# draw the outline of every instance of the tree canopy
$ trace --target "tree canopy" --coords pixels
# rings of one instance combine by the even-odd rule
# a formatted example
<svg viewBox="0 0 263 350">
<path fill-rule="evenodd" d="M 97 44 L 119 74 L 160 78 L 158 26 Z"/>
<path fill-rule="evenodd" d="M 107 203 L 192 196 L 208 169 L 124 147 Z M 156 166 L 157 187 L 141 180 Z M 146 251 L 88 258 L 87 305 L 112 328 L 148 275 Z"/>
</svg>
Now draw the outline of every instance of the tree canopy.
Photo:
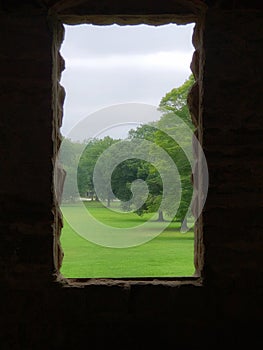
<svg viewBox="0 0 263 350">
<path fill-rule="evenodd" d="M 187 96 L 194 82 L 193 74 L 190 76 L 183 85 L 168 92 L 160 101 L 159 108 L 162 113 L 160 120 L 156 123 L 152 125 L 144 125 L 139 127 L 135 130 L 132 130 L 129 135 L 130 138 L 144 138 L 159 146 L 167 152 L 177 166 L 180 176 L 182 191 L 180 201 L 180 205 L 177 211 L 175 219 L 182 221 L 182 228 L 186 227 L 187 223 L 184 219 L 186 215 L 192 198 L 193 188 L 191 180 L 191 163 L 192 151 L 192 140 L 191 133 L 183 133 L 184 124 L 183 126 L 181 120 L 192 130 L 194 129 L 187 104 Z M 146 181 L 150 189 L 150 193 L 145 203 L 137 212 L 140 216 L 145 212 L 157 211 L 162 200 L 163 192 L 163 185 L 158 171 L 149 165 L 146 172 L 144 164 L 144 173 L 147 173 Z M 159 208 L 159 220 L 163 220 L 164 212 L 169 215 L 173 214 L 175 202 L 167 200 L 162 212 Z M 160 158 L 159 169 L 166 166 Z M 175 141 L 180 138 L 180 145 Z M 185 149 L 188 149 L 188 155 L 185 154 Z"/>
</svg>

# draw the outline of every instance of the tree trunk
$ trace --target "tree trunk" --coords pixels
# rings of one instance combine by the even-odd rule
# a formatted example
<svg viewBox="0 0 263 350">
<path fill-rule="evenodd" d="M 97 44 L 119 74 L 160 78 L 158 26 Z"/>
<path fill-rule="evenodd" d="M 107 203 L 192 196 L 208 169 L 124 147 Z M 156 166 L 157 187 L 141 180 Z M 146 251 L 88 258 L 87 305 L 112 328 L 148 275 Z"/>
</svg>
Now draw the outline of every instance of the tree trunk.
<svg viewBox="0 0 263 350">
<path fill-rule="evenodd" d="M 181 232 L 186 232 L 188 230 L 187 219 L 188 218 L 184 218 L 184 219 L 181 223 Z"/>
<path fill-rule="evenodd" d="M 157 221 L 160 222 L 164 222 L 163 212 L 164 211 L 160 210 L 158 212 L 158 217 Z"/>
<path fill-rule="evenodd" d="M 107 206 L 109 209 L 110 205 L 110 198 L 108 198 L 107 201 Z"/>
</svg>

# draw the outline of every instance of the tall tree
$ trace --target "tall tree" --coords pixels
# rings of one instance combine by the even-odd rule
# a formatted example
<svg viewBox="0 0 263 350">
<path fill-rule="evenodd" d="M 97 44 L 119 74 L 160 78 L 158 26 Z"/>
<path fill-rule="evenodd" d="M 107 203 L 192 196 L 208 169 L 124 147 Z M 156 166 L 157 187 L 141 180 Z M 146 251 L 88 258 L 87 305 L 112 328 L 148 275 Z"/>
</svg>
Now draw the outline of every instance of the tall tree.
<svg viewBox="0 0 263 350">
<path fill-rule="evenodd" d="M 175 220 L 181 220 L 183 230 L 187 228 L 187 219 L 184 220 L 188 210 L 191 201 L 193 188 L 191 181 L 191 163 L 187 157 L 191 156 L 191 146 L 192 140 L 191 133 L 183 133 L 184 129 L 181 120 L 189 126 L 193 131 L 193 125 L 191 121 L 190 114 L 187 105 L 187 97 L 190 89 L 195 81 L 192 74 L 183 85 L 168 92 L 161 100 L 159 108 L 162 113 L 160 121 L 151 125 L 143 125 L 134 130 L 129 133 L 129 138 L 143 138 L 162 148 L 172 158 L 178 169 L 180 176 L 182 191 L 180 203 Z M 158 220 L 160 221 L 164 220 L 164 213 L 171 216 L 178 204 L 174 199 L 174 196 L 169 197 L 169 193 L 163 194 L 164 189 L 158 168 L 164 171 L 167 165 L 161 157 L 155 168 L 147 164 L 147 175 L 146 179 L 149 189 L 149 195 L 143 206 L 136 212 L 140 215 L 146 212 L 153 212 L 158 210 L 159 215 Z M 174 184 L 170 184 L 170 191 L 175 191 Z M 180 145 L 176 140 L 179 134 Z M 186 156 L 184 149 L 189 151 Z M 162 200 L 164 195 L 166 196 L 165 201 Z M 152 150 L 156 149 L 153 146 Z"/>
<path fill-rule="evenodd" d="M 174 117 L 176 115 L 194 132 L 194 126 L 191 120 L 189 109 L 187 105 L 187 98 L 190 90 L 194 83 L 194 77 L 192 73 L 187 80 L 179 87 L 173 89 L 164 96 L 161 100 L 159 107 L 163 114 L 158 124 L 161 129 L 168 132 L 171 136 L 176 138 L 180 131 L 181 125 L 178 125 Z M 193 188 L 191 179 L 192 175 L 191 163 L 182 148 L 189 150 L 188 156 L 192 157 L 192 137 L 191 133 L 183 133 L 183 138 L 181 138 L 181 146 L 172 150 L 171 146 L 165 146 L 167 150 L 171 155 L 178 166 L 181 178 L 182 190 L 182 196 L 179 208 L 177 212 L 177 219 L 182 220 L 182 225 L 181 229 L 183 230 L 187 229 L 187 220 L 186 216 L 191 200 L 193 192 Z M 158 140 L 158 131 L 157 133 L 157 143 L 162 144 L 164 140 L 159 138 L 159 143 Z M 169 144 L 173 146 L 173 143 Z"/>
</svg>

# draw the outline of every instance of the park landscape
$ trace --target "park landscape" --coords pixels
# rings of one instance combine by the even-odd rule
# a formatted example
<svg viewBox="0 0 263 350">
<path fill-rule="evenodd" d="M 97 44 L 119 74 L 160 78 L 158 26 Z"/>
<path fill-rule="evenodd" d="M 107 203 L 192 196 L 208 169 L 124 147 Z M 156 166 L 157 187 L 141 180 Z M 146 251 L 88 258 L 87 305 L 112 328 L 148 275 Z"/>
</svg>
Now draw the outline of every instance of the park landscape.
<svg viewBox="0 0 263 350">
<path fill-rule="evenodd" d="M 101 139 L 94 139 L 77 142 L 65 138 L 61 149 L 60 160 L 66 172 L 66 185 L 63 192 L 61 207 L 63 218 L 63 226 L 61 240 L 64 256 L 61 272 L 65 277 L 74 278 L 126 278 L 192 276 L 194 272 L 194 221 L 188 210 L 192 199 L 193 189 L 191 178 L 191 164 L 184 151 L 174 138 L 181 126 L 177 121 L 176 115 L 194 132 L 187 104 L 188 93 L 194 82 L 192 74 L 183 85 L 168 92 L 160 101 L 159 108 L 162 114 L 159 121 L 141 125 L 135 129 L 131 129 L 126 140 L 114 139 L 108 136 Z M 124 236 L 127 228 L 136 227 L 148 223 L 147 229 L 142 229 L 141 235 L 154 237 L 142 244 L 120 248 L 105 246 L 95 243 L 75 230 L 66 218 L 70 217 L 86 230 L 92 230 L 83 212 L 83 207 L 96 220 L 106 226 L 122 229 Z M 143 153 L 154 154 L 156 145 L 167 153 L 178 168 L 181 186 L 181 193 L 177 197 L 178 183 L 172 180 L 169 184 L 169 191 L 165 190 L 163 178 L 169 167 L 161 156 L 154 162 L 150 162 L 139 156 Z M 116 158 L 116 148 L 121 140 L 120 152 L 128 152 L 131 142 L 136 151 L 137 157 L 133 156 L 119 163 L 115 168 L 113 172 L 105 166 Z M 143 180 L 147 185 L 149 192 L 145 195 L 139 186 L 135 197 L 132 186 L 138 179 Z M 183 140 L 183 147 L 191 148 L 191 138 L 187 135 Z M 94 185 L 94 170 L 100 175 L 99 187 Z M 102 170 L 97 166 L 99 158 L 104 166 Z M 110 177 L 110 192 L 105 180 Z M 73 178 L 77 177 L 77 189 Z M 98 227 L 96 233 L 100 235 Z"/>
</svg>

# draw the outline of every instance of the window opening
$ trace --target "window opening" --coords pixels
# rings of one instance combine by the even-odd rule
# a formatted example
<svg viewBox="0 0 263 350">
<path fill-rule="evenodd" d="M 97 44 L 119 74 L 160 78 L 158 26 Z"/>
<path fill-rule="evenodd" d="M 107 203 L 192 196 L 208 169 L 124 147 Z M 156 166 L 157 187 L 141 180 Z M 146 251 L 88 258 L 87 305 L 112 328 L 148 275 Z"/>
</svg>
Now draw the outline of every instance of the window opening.
<svg viewBox="0 0 263 350">
<path fill-rule="evenodd" d="M 61 208 L 64 223 L 61 240 L 64 256 L 61 273 L 66 278 L 98 278 L 169 277 L 192 276 L 194 272 L 194 220 L 190 208 L 193 191 L 191 180 L 192 144 L 192 134 L 194 130 L 186 102 L 188 93 L 194 81 L 190 68 L 193 53 L 192 40 L 193 24 L 181 26 L 171 24 L 156 27 L 144 25 L 124 26 L 113 25 L 107 26 L 84 25 L 78 26 L 65 26 L 66 33 L 61 53 L 66 63 L 66 68 L 62 75 L 61 83 L 66 91 L 63 122 L 61 130 L 64 139 L 60 151 L 60 160 L 66 172 Z"/>
</svg>

